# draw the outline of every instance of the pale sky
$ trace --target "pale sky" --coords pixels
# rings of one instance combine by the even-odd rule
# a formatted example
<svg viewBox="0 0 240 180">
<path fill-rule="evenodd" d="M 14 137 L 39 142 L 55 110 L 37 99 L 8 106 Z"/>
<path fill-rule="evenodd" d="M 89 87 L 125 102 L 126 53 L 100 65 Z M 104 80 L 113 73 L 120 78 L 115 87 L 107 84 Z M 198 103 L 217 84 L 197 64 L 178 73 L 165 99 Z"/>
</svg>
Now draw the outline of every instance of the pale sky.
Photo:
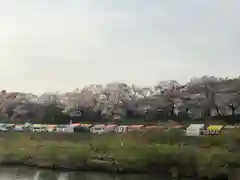
<svg viewBox="0 0 240 180">
<path fill-rule="evenodd" d="M 5 89 L 9 91 L 28 91 L 32 92 L 57 91 L 69 91 L 77 87 L 81 88 L 85 85 L 95 83 L 103 84 L 113 81 L 122 81 L 130 84 L 147 85 L 154 85 L 157 81 L 175 79 L 182 83 L 194 76 L 211 75 L 232 77 L 239 76 L 240 62 L 240 26 L 238 22 L 240 15 L 240 0 L 234 0 L 101 0 L 0 0 L 0 89 Z"/>
</svg>

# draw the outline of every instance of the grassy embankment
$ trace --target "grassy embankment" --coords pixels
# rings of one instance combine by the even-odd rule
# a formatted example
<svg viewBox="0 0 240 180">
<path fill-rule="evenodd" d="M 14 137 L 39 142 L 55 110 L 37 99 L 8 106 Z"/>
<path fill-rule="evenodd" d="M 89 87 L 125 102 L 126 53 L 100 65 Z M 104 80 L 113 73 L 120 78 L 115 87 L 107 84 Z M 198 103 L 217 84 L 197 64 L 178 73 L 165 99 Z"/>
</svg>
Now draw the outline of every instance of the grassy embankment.
<svg viewBox="0 0 240 180">
<path fill-rule="evenodd" d="M 198 176 L 207 176 L 212 177 L 222 175 L 235 174 L 240 163 L 240 135 L 237 131 L 222 135 L 213 137 L 185 137 L 182 131 L 174 130 L 166 133 L 154 131 L 142 133 L 133 133 L 126 135 L 115 134 L 98 136 L 89 134 L 81 134 L 77 133 L 73 134 L 45 133 L 0 133 L 0 162 L 4 164 L 27 165 L 35 165 L 40 167 L 53 168 L 60 168 L 86 170 L 97 170 L 113 172 L 123 171 L 154 172 L 168 173 L 172 171 L 185 175 Z"/>
</svg>

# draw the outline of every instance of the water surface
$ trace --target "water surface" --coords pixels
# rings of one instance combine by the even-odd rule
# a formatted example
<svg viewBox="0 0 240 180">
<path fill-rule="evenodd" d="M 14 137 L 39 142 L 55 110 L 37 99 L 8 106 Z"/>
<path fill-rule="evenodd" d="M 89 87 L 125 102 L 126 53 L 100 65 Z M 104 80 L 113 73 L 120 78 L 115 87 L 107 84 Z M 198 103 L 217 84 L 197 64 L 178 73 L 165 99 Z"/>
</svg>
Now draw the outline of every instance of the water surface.
<svg viewBox="0 0 240 180">
<path fill-rule="evenodd" d="M 147 175 L 139 174 L 120 174 L 101 173 L 91 172 L 63 172 L 57 171 L 43 170 L 30 168 L 14 167 L 9 168 L 5 167 L 1 167 L 0 170 L 0 180 L 171 180 L 171 178 L 156 177 Z"/>
</svg>

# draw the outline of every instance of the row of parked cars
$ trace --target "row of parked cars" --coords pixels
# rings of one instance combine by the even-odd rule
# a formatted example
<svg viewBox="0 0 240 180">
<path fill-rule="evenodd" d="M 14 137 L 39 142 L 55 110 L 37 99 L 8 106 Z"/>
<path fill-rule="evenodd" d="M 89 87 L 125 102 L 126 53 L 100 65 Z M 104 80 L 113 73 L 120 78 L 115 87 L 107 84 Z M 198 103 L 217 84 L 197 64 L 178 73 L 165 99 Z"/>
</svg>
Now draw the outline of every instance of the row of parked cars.
<svg viewBox="0 0 240 180">
<path fill-rule="evenodd" d="M 75 127 L 68 125 L 54 125 L 36 124 L 32 124 L 28 123 L 24 124 L 2 124 L 4 123 L 0 124 L 0 131 L 5 132 L 9 131 L 22 132 L 26 131 L 39 132 L 55 132 L 57 131 L 62 132 L 63 126 L 66 129 L 67 126 L 69 130 L 71 127 L 72 129 Z"/>
<path fill-rule="evenodd" d="M 96 125 L 86 124 L 78 124 L 58 125 L 51 125 L 35 124 L 31 124 L 27 125 L 23 124 L 24 125 L 10 124 L 0 124 L 0 131 L 5 132 L 9 131 L 22 132 L 26 131 L 37 132 L 63 132 L 67 133 L 80 132 L 88 132 L 98 134 L 100 134 L 108 132 L 117 132 L 121 133 L 128 132 L 134 130 L 139 129 L 143 127 L 142 125 L 136 125 L 132 126 L 122 125 L 121 126 L 115 125 L 110 125 L 100 124 Z"/>
<path fill-rule="evenodd" d="M 26 123 L 21 125 L 17 124 L 0 124 L 0 131 L 4 131 L 4 132 L 8 131 L 25 132 L 23 131 L 40 132 L 63 132 L 67 133 L 80 132 L 87 132 L 97 134 L 101 134 L 109 132 L 113 132 L 122 133 L 128 132 L 136 130 L 142 131 L 157 128 L 163 128 L 165 127 L 155 126 L 134 125 L 124 125 L 104 124 L 95 124 L 97 125 L 87 124 L 73 123 L 65 125 L 55 125 L 35 124 Z M 181 127 L 177 127 L 175 128 L 179 128 Z"/>
</svg>

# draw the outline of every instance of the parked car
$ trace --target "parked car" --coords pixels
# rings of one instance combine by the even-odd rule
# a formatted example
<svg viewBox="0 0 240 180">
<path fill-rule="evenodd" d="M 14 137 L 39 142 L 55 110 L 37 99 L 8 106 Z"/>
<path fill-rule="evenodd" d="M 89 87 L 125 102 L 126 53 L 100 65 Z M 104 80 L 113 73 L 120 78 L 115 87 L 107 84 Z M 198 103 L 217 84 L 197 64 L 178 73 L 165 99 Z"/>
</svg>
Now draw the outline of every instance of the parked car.
<svg viewBox="0 0 240 180">
<path fill-rule="evenodd" d="M 47 128 L 47 132 L 56 132 L 56 128 L 54 127 L 52 128 Z"/>
<path fill-rule="evenodd" d="M 24 130 L 24 126 L 20 125 L 16 125 L 14 128 L 14 131 L 21 132 L 25 131 Z"/>
<path fill-rule="evenodd" d="M 5 127 L 0 127 L 0 131 L 3 132 L 7 132 L 9 130 Z"/>
<path fill-rule="evenodd" d="M 90 131 L 92 132 L 90 133 L 101 134 L 106 133 L 105 126 L 106 125 L 93 125 L 95 126 L 91 127 Z"/>
<path fill-rule="evenodd" d="M 123 125 L 119 126 L 115 129 L 115 132 L 120 133 L 125 133 L 129 131 L 129 126 Z"/>
<path fill-rule="evenodd" d="M 47 132 L 47 128 L 45 127 L 33 127 L 35 128 L 31 128 L 32 132 Z"/>
<path fill-rule="evenodd" d="M 56 132 L 56 129 L 57 125 L 45 125 L 47 133 L 48 132 Z"/>
<path fill-rule="evenodd" d="M 59 133 L 73 133 L 74 131 L 75 126 L 73 125 L 58 125 L 56 128 L 56 132 Z"/>
<path fill-rule="evenodd" d="M 90 132 L 90 129 L 86 127 L 85 127 L 77 126 L 79 127 L 74 127 L 74 132 L 88 133 Z"/>
</svg>

